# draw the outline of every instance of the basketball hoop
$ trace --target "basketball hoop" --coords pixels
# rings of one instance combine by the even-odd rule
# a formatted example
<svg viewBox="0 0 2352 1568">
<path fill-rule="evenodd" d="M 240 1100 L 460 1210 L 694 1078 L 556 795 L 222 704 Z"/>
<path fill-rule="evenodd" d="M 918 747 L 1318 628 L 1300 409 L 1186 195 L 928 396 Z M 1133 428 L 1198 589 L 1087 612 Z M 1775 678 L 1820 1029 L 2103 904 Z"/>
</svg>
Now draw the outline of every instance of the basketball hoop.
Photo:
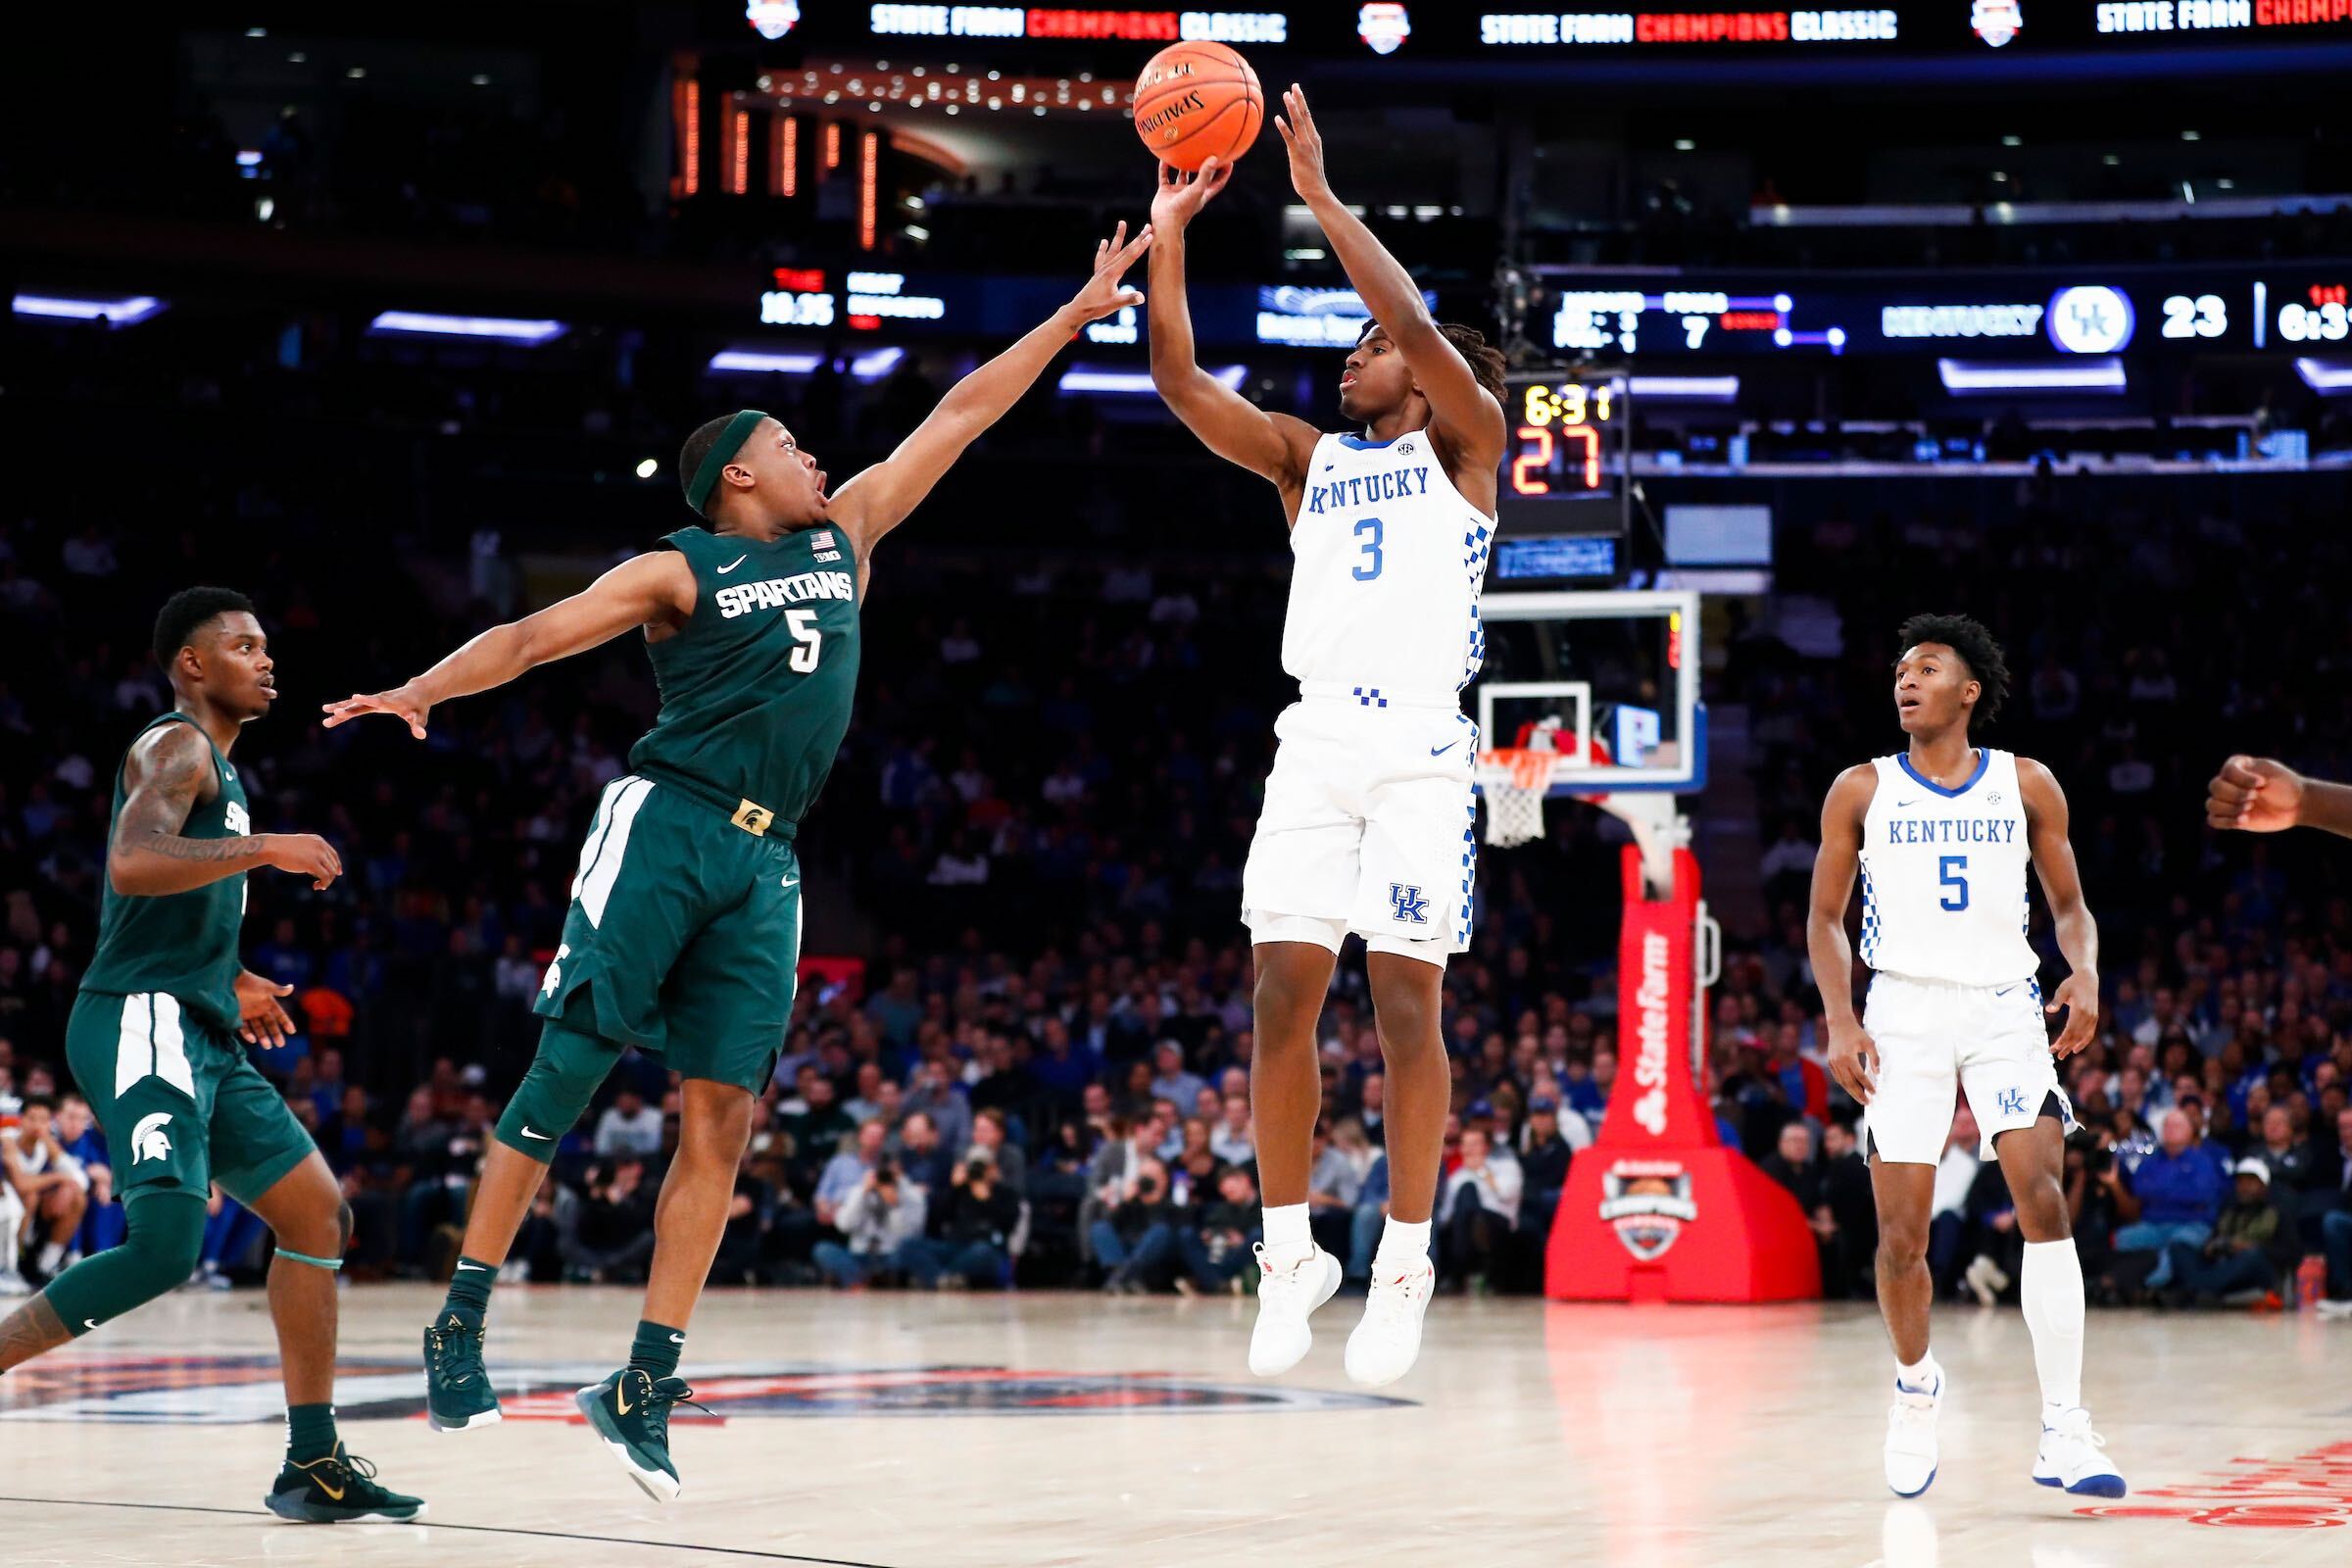
<svg viewBox="0 0 2352 1568">
<path fill-rule="evenodd" d="M 1544 832 L 1543 806 L 1559 755 L 1556 751 L 1515 747 L 1483 751 L 1477 756 L 1488 810 L 1484 837 L 1487 844 L 1505 848 L 1540 840 Z"/>
</svg>

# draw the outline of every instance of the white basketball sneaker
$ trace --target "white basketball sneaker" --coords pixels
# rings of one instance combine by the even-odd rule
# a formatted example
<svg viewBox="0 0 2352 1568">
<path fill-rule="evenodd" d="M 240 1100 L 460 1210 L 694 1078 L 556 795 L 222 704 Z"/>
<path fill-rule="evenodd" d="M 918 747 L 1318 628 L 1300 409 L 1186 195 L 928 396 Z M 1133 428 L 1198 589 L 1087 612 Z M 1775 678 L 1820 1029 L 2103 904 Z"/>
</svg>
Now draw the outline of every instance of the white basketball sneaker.
<svg viewBox="0 0 2352 1568">
<path fill-rule="evenodd" d="M 2044 1424 L 2032 1479 L 2041 1486 L 2063 1489 L 2070 1494 L 2112 1498 L 2125 1496 L 2127 1485 L 2113 1464 L 2101 1454 L 2106 1441 L 2092 1429 L 2087 1409 L 2079 1406 L 2066 1411 L 2054 1425 Z"/>
<path fill-rule="evenodd" d="M 1424 1317 L 1434 1291 L 1435 1267 L 1424 1258 L 1419 1268 L 1399 1271 L 1376 1260 L 1363 1317 L 1349 1338 L 1344 1362 L 1349 1379 L 1361 1385 L 1378 1387 L 1396 1381 L 1411 1369 L 1417 1357 Z"/>
<path fill-rule="evenodd" d="M 1896 1396 L 1889 1412 L 1885 1450 L 1885 1472 L 1887 1485 L 1895 1494 L 1909 1498 L 1925 1492 L 1935 1479 L 1938 1466 L 1937 1418 L 1946 1385 L 1940 1366 L 1934 1366 L 1931 1386 L 1925 1391 L 1913 1390 L 1898 1378 L 1895 1384 Z"/>
<path fill-rule="evenodd" d="M 1257 1292 L 1258 1313 L 1250 1342 L 1250 1368 L 1256 1376 L 1269 1377 L 1289 1371 L 1306 1354 L 1313 1342 L 1307 1316 L 1333 1297 L 1342 1282 L 1343 1266 L 1337 1257 L 1316 1245 L 1287 1268 L 1269 1267 L 1267 1248 L 1261 1241 L 1253 1248 L 1261 1273 Z"/>
</svg>

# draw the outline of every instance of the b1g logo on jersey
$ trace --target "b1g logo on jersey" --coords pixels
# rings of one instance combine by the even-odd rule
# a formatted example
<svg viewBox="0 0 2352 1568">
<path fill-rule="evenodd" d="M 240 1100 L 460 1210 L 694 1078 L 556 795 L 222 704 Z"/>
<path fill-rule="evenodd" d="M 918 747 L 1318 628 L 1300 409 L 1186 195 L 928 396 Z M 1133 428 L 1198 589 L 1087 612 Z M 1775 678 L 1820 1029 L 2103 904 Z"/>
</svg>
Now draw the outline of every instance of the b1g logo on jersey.
<svg viewBox="0 0 2352 1568">
<path fill-rule="evenodd" d="M 223 810 L 224 825 L 229 834 L 246 837 L 251 831 L 251 820 L 247 807 L 232 801 L 225 804 Z"/>
<path fill-rule="evenodd" d="M 777 580 L 764 580 L 735 584 L 719 589 L 712 597 L 723 618 L 732 619 L 756 610 L 772 610 L 812 600 L 855 601 L 855 587 L 848 571 L 811 571 Z"/>
<path fill-rule="evenodd" d="M 1691 1176 L 1678 1160 L 1618 1160 L 1604 1174 L 1599 1218 L 1613 1227 L 1621 1242 L 1638 1261 L 1654 1261 L 1677 1241 L 1683 1226 L 1695 1220 L 1697 1211 L 1690 1196 Z"/>
<path fill-rule="evenodd" d="M 815 531 L 810 540 L 813 560 L 820 563 L 837 562 L 842 558 L 833 533 L 830 529 Z"/>
</svg>

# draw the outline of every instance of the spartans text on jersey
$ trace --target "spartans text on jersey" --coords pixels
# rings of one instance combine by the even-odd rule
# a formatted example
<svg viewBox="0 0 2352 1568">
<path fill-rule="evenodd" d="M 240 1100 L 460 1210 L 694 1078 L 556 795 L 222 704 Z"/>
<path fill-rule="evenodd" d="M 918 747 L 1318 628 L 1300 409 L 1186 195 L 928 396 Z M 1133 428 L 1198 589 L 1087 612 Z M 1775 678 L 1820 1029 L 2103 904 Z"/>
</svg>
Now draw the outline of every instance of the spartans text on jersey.
<svg viewBox="0 0 2352 1568">
<path fill-rule="evenodd" d="M 723 618 L 732 619 L 758 609 L 772 610 L 813 599 L 855 602 L 856 596 L 852 573 L 840 570 L 824 570 L 800 573 L 783 579 L 746 582 L 719 589 L 713 597 Z"/>
</svg>

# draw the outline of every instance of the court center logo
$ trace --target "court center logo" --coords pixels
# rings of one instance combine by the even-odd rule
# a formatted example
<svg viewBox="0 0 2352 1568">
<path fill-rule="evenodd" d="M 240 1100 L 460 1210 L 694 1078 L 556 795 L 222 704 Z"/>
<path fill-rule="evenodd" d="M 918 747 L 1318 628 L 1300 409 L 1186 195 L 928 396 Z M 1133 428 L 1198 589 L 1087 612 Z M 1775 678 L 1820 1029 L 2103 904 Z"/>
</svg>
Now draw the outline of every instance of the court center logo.
<svg viewBox="0 0 2352 1568">
<path fill-rule="evenodd" d="M 2023 24 L 2021 0 L 1973 0 L 1971 12 L 1972 30 L 1990 47 L 1999 48 L 2013 40 L 2022 28 Z"/>
<path fill-rule="evenodd" d="M 1598 1210 L 1600 1219 L 1613 1227 L 1621 1242 L 1638 1261 L 1652 1262 L 1673 1246 L 1685 1225 L 1696 1220 L 1690 1176 L 1681 1161 L 1619 1159 L 1603 1175 L 1603 1199 Z"/>
<path fill-rule="evenodd" d="M 672 1425 L 815 1417 L 1082 1416 L 1130 1413 L 1259 1413 L 1365 1410 L 1410 1406 L 1411 1400 L 1374 1395 L 1203 1380 L 1155 1371 L 1083 1372 L 960 1365 L 835 1366 L 766 1362 L 723 1364 L 695 1373 L 695 1399 L 708 1414 L 678 1410 Z M 283 1396 L 278 1364 L 273 1356 L 196 1354 L 50 1358 L 28 1364 L 0 1383 L 0 1427 L 11 1421 L 82 1421 L 201 1425 L 270 1424 L 283 1421 Z M 422 1384 L 415 1360 L 344 1356 L 338 1362 L 336 1409 L 346 1419 L 423 1419 Z M 611 1371 L 596 1364 L 542 1363 L 493 1368 L 504 1419 L 578 1423 L 574 1391 Z"/>
</svg>

